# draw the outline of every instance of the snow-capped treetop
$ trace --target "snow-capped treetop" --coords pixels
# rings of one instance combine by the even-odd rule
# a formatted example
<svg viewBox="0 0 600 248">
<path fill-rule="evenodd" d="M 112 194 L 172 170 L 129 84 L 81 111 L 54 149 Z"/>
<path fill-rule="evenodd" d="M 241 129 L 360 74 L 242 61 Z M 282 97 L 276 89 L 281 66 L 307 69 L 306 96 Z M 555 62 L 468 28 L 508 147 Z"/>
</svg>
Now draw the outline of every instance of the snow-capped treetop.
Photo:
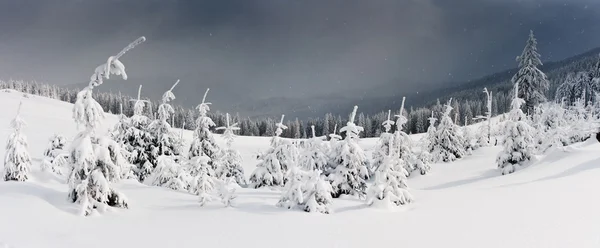
<svg viewBox="0 0 600 248">
<path fill-rule="evenodd" d="M 142 85 L 140 85 L 138 91 L 137 99 L 135 99 L 129 100 L 135 102 L 134 105 L 134 115 L 143 115 L 143 110 L 145 106 L 146 103 L 150 103 L 149 102 L 148 100 L 143 100 L 141 99 L 141 95 Z"/>
<path fill-rule="evenodd" d="M 340 140 L 341 140 L 342 137 L 336 133 L 337 131 L 337 124 L 334 125 L 334 129 L 333 133 L 329 134 L 330 139 L 335 141 Z"/>
<path fill-rule="evenodd" d="M 311 125 L 311 130 L 312 138 L 316 138 L 315 127 L 314 125 Z"/>
<path fill-rule="evenodd" d="M 283 122 L 285 115 L 282 115 L 280 122 L 276 124 L 276 127 L 275 136 L 279 137 L 283 132 L 283 130 L 287 129 L 288 127 L 283 124 Z"/>
<path fill-rule="evenodd" d="M 163 120 L 161 121 L 166 121 L 170 115 L 174 113 L 174 109 L 173 108 L 169 103 L 171 101 L 175 99 L 176 98 L 172 91 L 176 85 L 181 81 L 177 80 L 173 86 L 167 91 L 163 94 L 162 98 L 162 102 L 158 109 L 158 119 Z"/>
<path fill-rule="evenodd" d="M 208 87 L 203 97 L 202 103 L 201 104 L 197 106 L 197 108 L 201 117 L 205 117 L 210 109 L 209 105 L 211 105 L 211 103 L 210 102 L 206 102 L 206 98 L 208 93 L 210 89 Z"/>
<path fill-rule="evenodd" d="M 162 95 L 162 103 L 165 104 L 175 99 L 176 99 L 175 95 L 172 93 L 173 89 L 177 86 L 180 81 L 179 79 L 178 79 L 171 88 Z"/>
<path fill-rule="evenodd" d="M 240 129 L 241 128 L 237 127 L 238 123 L 235 123 L 230 125 L 230 116 L 227 112 L 226 115 L 226 126 L 216 128 L 216 130 L 224 130 L 223 136 L 226 141 L 228 146 L 231 147 L 232 144 L 235 136 L 234 131 L 239 131 Z"/>
<path fill-rule="evenodd" d="M 528 66 L 533 66 L 535 67 L 543 65 L 540 58 L 540 54 L 537 51 L 537 41 L 535 37 L 534 36 L 533 30 L 530 30 L 529 38 L 528 39 L 525 47 L 521 55 L 517 57 L 517 61 L 519 62 L 519 66 L 521 67 Z"/>
<path fill-rule="evenodd" d="M 391 120 L 390 121 L 391 114 L 391 110 L 388 110 L 388 116 L 386 121 L 384 121 L 382 125 L 383 125 L 386 133 L 390 133 L 389 132 L 394 124 L 395 122 Z"/>
<path fill-rule="evenodd" d="M 428 118 L 430 128 L 431 127 L 433 127 L 434 126 L 436 121 L 437 121 L 437 118 L 434 117 L 434 112 L 432 111 L 431 117 Z"/>
<path fill-rule="evenodd" d="M 408 122 L 407 118 L 403 115 L 404 109 L 405 97 L 403 97 L 401 106 L 400 113 L 397 115 L 394 116 L 398 118 L 396 122 L 396 128 L 398 131 L 403 129 L 405 124 Z"/>
<path fill-rule="evenodd" d="M 363 127 L 357 126 L 354 122 L 355 119 L 358 106 L 354 106 L 354 108 L 349 120 L 346 126 L 340 129 L 340 133 L 346 133 L 346 139 L 348 140 L 353 139 L 357 139 L 360 132 L 364 131 Z"/>
</svg>

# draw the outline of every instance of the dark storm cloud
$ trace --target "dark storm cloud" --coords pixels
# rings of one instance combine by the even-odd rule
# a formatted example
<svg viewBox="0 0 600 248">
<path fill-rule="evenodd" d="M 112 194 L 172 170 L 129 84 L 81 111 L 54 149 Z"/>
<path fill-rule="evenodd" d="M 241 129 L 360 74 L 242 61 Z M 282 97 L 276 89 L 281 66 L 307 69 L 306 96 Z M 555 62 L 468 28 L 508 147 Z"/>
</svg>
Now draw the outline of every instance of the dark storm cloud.
<svg viewBox="0 0 600 248">
<path fill-rule="evenodd" d="M 529 29 L 534 29 L 540 41 L 540 50 L 545 60 L 557 60 L 597 46 L 600 42 L 600 0 L 373 0 L 287 0 L 235 1 L 149 0 L 109 1 L 71 0 L 43 1 L 0 1 L 0 77 L 34 79 L 59 84 L 84 83 L 94 67 L 131 40 L 142 34 L 149 40 L 123 59 L 131 75 L 130 82 L 109 82 L 104 87 L 132 94 L 139 83 L 144 83 L 150 95 L 156 96 L 177 78 L 181 78 L 180 99 L 189 105 L 195 104 L 204 87 L 216 87 L 221 94 L 216 101 L 236 101 L 277 96 L 312 96 L 340 90 L 367 88 L 375 85 L 392 84 L 401 89 L 419 90 L 426 86 L 437 86 L 441 83 L 468 79 L 515 66 L 514 57 L 519 54 Z"/>
</svg>

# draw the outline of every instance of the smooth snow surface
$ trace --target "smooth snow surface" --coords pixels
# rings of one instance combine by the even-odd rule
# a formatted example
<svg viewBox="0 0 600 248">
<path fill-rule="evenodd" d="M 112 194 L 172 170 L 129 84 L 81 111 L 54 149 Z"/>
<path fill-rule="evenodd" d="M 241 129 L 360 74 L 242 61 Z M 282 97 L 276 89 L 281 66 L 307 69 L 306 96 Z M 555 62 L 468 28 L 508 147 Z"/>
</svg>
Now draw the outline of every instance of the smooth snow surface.
<svg viewBox="0 0 600 248">
<path fill-rule="evenodd" d="M 232 208 L 225 208 L 217 200 L 200 208 L 197 196 L 164 188 L 146 186 L 134 181 L 127 181 L 114 185 L 129 198 L 130 210 L 111 209 L 100 215 L 85 217 L 76 215 L 79 206 L 67 202 L 67 185 L 55 176 L 40 172 L 39 166 L 49 138 L 55 133 L 63 134 L 69 141 L 76 134 L 76 127 L 71 117 L 71 104 L 34 96 L 24 99 L 22 93 L 1 91 L 0 96 L 0 125 L 6 125 L 0 131 L 0 142 L 5 142 L 10 130 L 9 123 L 16 113 L 19 101 L 23 100 L 22 117 L 29 125 L 22 130 L 28 137 L 33 164 L 31 179 L 26 182 L 0 182 L 0 247 L 23 248 L 138 247 L 149 248 L 179 247 L 344 247 L 488 247 L 544 247 L 600 247 L 600 198 L 597 193 L 600 186 L 600 144 L 593 140 L 571 146 L 564 150 L 552 150 L 532 165 L 508 176 L 501 176 L 496 167 L 495 159 L 500 147 L 485 147 L 475 151 L 473 155 L 449 164 L 434 164 L 430 173 L 425 176 L 415 175 L 408 180 L 415 202 L 403 207 L 389 210 L 375 207 L 367 207 L 364 201 L 347 197 L 334 200 L 331 215 L 309 213 L 275 207 L 281 192 L 267 189 L 237 189 L 239 195 Z M 269 137 L 238 137 L 233 145 L 243 154 L 246 177 L 255 169 L 255 153 L 268 148 Z M 102 130 L 112 127 L 117 121 L 116 116 L 108 115 Z M 376 138 L 359 142 L 368 151 L 375 144 Z M 191 139 L 191 131 L 184 134 L 188 146 Z M 216 134 L 217 142 L 224 145 L 224 140 Z M 5 153 L 0 147 L 0 157 Z"/>
</svg>

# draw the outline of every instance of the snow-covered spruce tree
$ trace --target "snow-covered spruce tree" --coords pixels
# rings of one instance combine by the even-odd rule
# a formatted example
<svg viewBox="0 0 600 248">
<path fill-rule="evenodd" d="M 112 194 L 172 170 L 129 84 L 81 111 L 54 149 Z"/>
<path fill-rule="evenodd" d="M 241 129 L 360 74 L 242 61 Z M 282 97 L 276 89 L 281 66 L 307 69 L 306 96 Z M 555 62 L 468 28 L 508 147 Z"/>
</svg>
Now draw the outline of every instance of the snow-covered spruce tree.
<svg viewBox="0 0 600 248">
<path fill-rule="evenodd" d="M 405 97 L 403 97 L 400 113 L 394 117 L 397 117 L 396 124 L 396 130 L 394 133 L 394 141 L 395 147 L 392 148 L 395 149 L 394 155 L 396 154 L 409 174 L 413 171 L 417 169 L 423 169 L 421 168 L 416 168 L 417 162 L 417 158 L 412 150 L 412 141 L 408 135 L 403 130 L 408 120 L 403 114 L 404 110 Z"/>
<path fill-rule="evenodd" d="M 332 198 L 333 189 L 331 185 L 324 177 L 319 171 L 313 171 L 309 173 L 308 178 L 305 184 L 303 210 L 307 212 L 317 212 L 327 214 L 331 213 L 330 207 L 333 201 Z"/>
<path fill-rule="evenodd" d="M 318 170 L 310 171 L 304 171 L 296 167 L 292 167 L 288 173 L 289 180 L 286 184 L 286 187 L 277 205 L 279 207 L 284 207 L 290 209 L 297 208 L 309 212 L 317 212 L 327 214 L 331 213 L 330 205 L 332 204 L 332 194 L 333 190 L 330 184 L 324 178 Z"/>
<path fill-rule="evenodd" d="M 6 151 L 4 161 L 4 166 L 3 177 L 4 181 L 24 181 L 28 180 L 31 166 L 31 159 L 28 150 L 28 145 L 26 136 L 22 132 L 22 128 L 27 124 L 20 116 L 20 112 L 22 103 L 20 103 L 18 109 L 17 114 L 11 122 L 11 127 L 13 130 L 8 139 L 6 146 Z"/>
<path fill-rule="evenodd" d="M 235 184 L 240 185 L 231 177 L 227 177 L 222 180 L 219 180 L 218 184 L 218 195 L 225 207 L 229 207 L 232 206 L 233 202 L 237 196 L 236 191 Z"/>
<path fill-rule="evenodd" d="M 487 90 L 485 87 L 483 91 L 485 93 L 487 98 L 486 105 L 486 110 L 485 115 L 476 117 L 475 120 L 483 120 L 484 123 L 480 125 L 477 137 L 477 144 L 480 146 L 486 146 L 490 145 L 491 139 L 492 123 L 491 125 L 492 109 L 492 103 L 493 99 L 492 92 Z M 465 117 L 465 123 L 467 120 Z"/>
<path fill-rule="evenodd" d="M 303 169 L 309 171 L 317 170 L 321 171 L 325 170 L 328 162 L 328 158 L 326 154 L 326 147 L 323 143 L 322 137 L 317 137 L 315 133 L 315 127 L 313 124 L 311 127 L 312 135 L 312 139 L 308 140 L 308 144 L 302 153 L 299 159 L 299 166 Z"/>
<path fill-rule="evenodd" d="M 433 143 L 432 159 L 436 162 L 451 162 L 457 159 L 464 157 L 465 153 L 464 146 L 464 139 L 459 131 L 459 127 L 455 125 L 450 116 L 452 110 L 451 103 L 451 98 L 445 107 L 445 111 L 442 116 L 440 123 L 437 128 L 435 135 L 435 143 Z"/>
<path fill-rule="evenodd" d="M 389 132 L 395 123 L 394 121 L 390 119 L 391 114 L 391 110 L 388 110 L 388 116 L 387 120 L 382 123 L 385 132 L 381 134 L 379 139 L 372 153 L 371 170 L 372 174 L 374 174 L 376 170 L 384 161 L 388 157 L 390 149 L 390 144 L 394 138 L 394 135 Z"/>
<path fill-rule="evenodd" d="M 286 176 L 287 180 L 283 193 L 280 199 L 276 205 L 279 207 L 284 207 L 289 209 L 304 205 L 304 185 L 306 176 L 306 172 L 297 167 L 291 167 Z"/>
<path fill-rule="evenodd" d="M 434 117 L 434 112 L 432 111 L 431 117 L 428 118 L 429 124 L 426 135 L 423 139 L 422 144 L 424 149 L 425 149 L 430 153 L 434 152 L 437 142 L 438 144 L 436 132 L 437 134 L 437 129 L 435 126 L 435 124 L 437 120 L 438 119 Z"/>
<path fill-rule="evenodd" d="M 159 156 L 156 162 L 156 166 L 150 175 L 145 178 L 145 183 L 151 185 L 158 186 L 162 186 L 176 190 L 182 190 L 188 188 L 189 177 L 184 169 L 173 157 L 179 155 L 182 142 L 181 136 L 177 133 L 171 130 L 171 126 L 168 122 L 169 116 L 173 114 L 175 109 L 168 103 L 176 98 L 172 91 L 179 82 L 178 81 L 167 91 L 162 95 L 162 102 L 158 108 L 158 118 L 151 122 L 148 127 L 150 132 L 156 141 L 156 148 Z"/>
<path fill-rule="evenodd" d="M 569 134 L 568 136 L 569 123 L 566 118 L 565 111 L 561 104 L 551 103 L 549 102 L 538 107 L 539 111 L 536 111 L 533 117 L 534 122 L 533 125 L 536 133 L 534 138 L 537 152 L 544 153 L 551 148 L 561 148 L 569 144 Z"/>
<path fill-rule="evenodd" d="M 141 37 L 130 44 L 115 56 L 109 57 L 106 63 L 97 67 L 93 75 L 91 76 L 89 85 L 77 94 L 77 99 L 74 105 L 73 112 L 73 117 L 77 125 L 86 128 L 76 135 L 69 151 L 69 162 L 72 168 L 68 179 L 69 189 L 69 199 L 73 202 L 81 204 L 82 208 L 81 214 L 86 216 L 91 214 L 95 208 L 99 208 L 107 206 L 127 208 L 125 196 L 111 188 L 109 181 L 103 172 L 108 170 L 104 167 L 109 165 L 104 163 L 99 163 L 92 143 L 92 139 L 95 130 L 104 116 L 103 108 L 92 97 L 92 92 L 93 88 L 102 84 L 104 79 L 108 79 L 110 74 L 119 75 L 126 81 L 125 67 L 119 60 L 119 58 L 137 45 L 145 41 L 145 37 Z"/>
<path fill-rule="evenodd" d="M 197 106 L 199 112 L 199 116 L 196 121 L 196 128 L 193 134 L 193 140 L 188 155 L 191 158 L 204 155 L 210 158 L 208 162 L 213 173 L 220 165 L 222 154 L 220 147 L 217 144 L 210 130 L 215 124 L 211 118 L 207 115 L 210 110 L 210 102 L 206 102 L 206 97 L 210 89 L 207 89 L 202 100 L 201 104 Z"/>
<path fill-rule="evenodd" d="M 221 165 L 217 169 L 216 173 L 218 178 L 233 178 L 236 183 L 240 185 L 245 185 L 247 184 L 242 166 L 242 158 L 240 154 L 237 150 L 233 149 L 233 142 L 235 138 L 234 131 L 239 131 L 240 129 L 237 123 L 230 124 L 230 116 L 227 112 L 226 117 L 226 126 L 217 128 L 217 130 L 224 130 L 223 136 L 227 144 L 227 148 L 224 152 Z"/>
<path fill-rule="evenodd" d="M 134 165 L 130 164 L 128 160 L 123 155 L 121 146 L 115 141 L 107 137 L 99 137 L 92 140 L 93 145 L 99 167 L 107 180 L 111 182 L 116 182 L 122 179 L 135 178 L 134 169 Z"/>
<path fill-rule="evenodd" d="M 531 160 L 535 153 L 533 144 L 534 142 L 532 135 L 534 131 L 530 125 L 526 123 L 526 117 L 521 108 L 522 104 L 524 104 L 524 100 L 518 97 L 518 84 L 515 84 L 515 95 L 511 105 L 512 109 L 509 114 L 509 118 L 506 122 L 504 128 L 504 135 L 503 150 L 498 155 L 496 160 L 499 168 L 501 169 L 503 175 L 513 173 L 520 167 L 524 166 L 524 163 Z"/>
<path fill-rule="evenodd" d="M 465 125 L 462 128 L 462 135 L 464 138 L 464 145 L 465 153 L 470 155 L 475 150 L 479 148 L 478 144 L 475 140 L 475 138 L 473 134 L 468 126 L 469 123 L 467 118 L 465 115 L 464 121 Z"/>
<path fill-rule="evenodd" d="M 375 175 L 375 183 L 369 187 L 367 194 L 367 204 L 372 205 L 376 202 L 381 202 L 375 205 L 382 205 L 383 207 L 387 207 L 391 205 L 400 206 L 412 202 L 412 195 L 408 192 L 407 179 L 406 175 L 408 174 L 403 165 L 402 159 L 397 157 L 394 153 L 393 142 L 391 140 L 389 155 L 385 157 L 384 161 L 377 169 Z"/>
<path fill-rule="evenodd" d="M 157 140 L 157 147 L 159 155 L 174 155 L 176 156 L 180 154 L 181 142 L 179 134 L 171 130 L 171 126 L 168 122 L 170 116 L 174 114 L 174 108 L 168 103 L 176 98 L 172 91 L 176 87 L 180 80 L 177 80 L 173 86 L 169 90 L 164 93 L 162 97 L 162 101 L 158 108 L 158 118 L 154 120 L 149 124 L 148 128 L 153 137 Z"/>
<path fill-rule="evenodd" d="M 593 117 L 591 108 L 586 108 L 583 98 L 584 99 L 586 98 L 584 93 L 582 98 L 576 100 L 574 104 L 570 107 L 569 107 L 567 112 L 566 117 L 569 123 L 567 135 L 569 139 L 568 144 L 584 141 L 590 137 L 593 133 L 597 132 L 598 128 L 598 124 L 597 118 Z"/>
<path fill-rule="evenodd" d="M 516 59 L 519 64 L 519 70 L 511 79 L 512 83 L 520 86 L 518 97 L 525 101 L 524 106 L 527 114 L 533 114 L 534 107 L 546 101 L 545 93 L 549 87 L 549 83 L 545 74 L 540 70 L 537 67 L 542 65 L 540 55 L 537 51 L 537 41 L 534 36 L 533 31 L 531 31 L 525 47 L 521 55 Z"/>
<path fill-rule="evenodd" d="M 162 155 L 158 157 L 157 166 L 144 182 L 154 186 L 159 186 L 169 188 L 175 190 L 184 190 L 188 189 L 191 179 L 185 168 L 175 161 L 172 156 Z"/>
<path fill-rule="evenodd" d="M 63 175 L 63 171 L 66 167 L 68 163 L 67 160 L 68 154 L 65 150 L 66 140 L 62 135 L 55 134 L 50 138 L 48 146 L 44 152 L 44 157 L 42 161 L 41 168 L 44 171 L 48 171 L 54 173 L 58 175 Z"/>
<path fill-rule="evenodd" d="M 354 195 L 361 197 L 365 195 L 366 185 L 366 181 L 369 177 L 369 173 L 367 167 L 367 159 L 363 150 L 358 144 L 359 137 L 359 133 L 363 131 L 363 127 L 356 126 L 354 122 L 358 106 L 355 106 L 348 122 L 345 127 L 341 128 L 340 132 L 345 134 L 344 140 L 337 143 L 332 152 L 333 162 L 335 166 L 331 173 L 328 175 L 328 179 L 331 183 L 333 190 L 332 196 L 336 198 L 343 194 Z"/>
<path fill-rule="evenodd" d="M 283 130 L 288 128 L 283 123 L 284 115 L 282 115 L 281 121 L 277 124 L 277 128 L 274 135 L 271 140 L 270 147 L 267 151 L 259 155 L 258 158 L 260 161 L 255 170 L 250 177 L 250 187 L 255 188 L 277 186 L 283 186 L 285 182 L 283 174 L 287 172 L 282 168 L 281 162 L 277 155 L 277 150 L 282 150 L 281 145 L 281 139 L 279 136 L 282 134 Z"/>
</svg>

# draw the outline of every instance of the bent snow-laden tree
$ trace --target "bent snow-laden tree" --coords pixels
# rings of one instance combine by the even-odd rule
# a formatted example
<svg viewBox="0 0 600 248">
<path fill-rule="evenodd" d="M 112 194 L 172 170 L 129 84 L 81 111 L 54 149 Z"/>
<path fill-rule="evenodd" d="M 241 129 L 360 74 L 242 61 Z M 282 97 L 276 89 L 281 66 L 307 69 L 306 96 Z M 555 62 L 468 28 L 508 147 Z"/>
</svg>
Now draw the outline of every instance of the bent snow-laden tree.
<svg viewBox="0 0 600 248">
<path fill-rule="evenodd" d="M 524 163 L 532 159 L 535 153 L 534 142 L 532 135 L 534 131 L 532 127 L 527 124 L 525 115 L 520 108 L 524 104 L 524 100 L 518 97 L 518 85 L 515 83 L 515 95 L 511 105 L 512 109 L 509 114 L 509 118 L 506 122 L 504 128 L 504 135 L 503 150 L 498 155 L 496 160 L 499 168 L 501 169 L 503 175 L 512 173 L 524 165 Z"/>
<path fill-rule="evenodd" d="M 119 60 L 125 53 L 146 40 L 145 37 L 140 37 L 125 48 L 121 52 L 114 56 L 109 57 L 106 63 L 97 67 L 90 79 L 89 85 L 77 94 L 77 99 L 73 108 L 73 117 L 77 125 L 84 128 L 81 132 L 76 135 L 69 151 L 69 162 L 72 168 L 68 179 L 69 191 L 69 199 L 73 202 L 81 204 L 81 214 L 86 216 L 92 214 L 93 210 L 97 208 L 104 208 L 107 206 L 127 208 L 127 204 L 125 196 L 113 189 L 110 185 L 109 180 L 103 172 L 111 171 L 105 167 L 110 166 L 105 163 L 100 163 L 92 142 L 96 129 L 105 115 L 101 105 L 92 98 L 92 92 L 93 88 L 102 84 L 105 79 L 109 79 L 110 74 L 119 75 L 126 81 L 127 75 L 125 71 L 125 67 Z"/>
<path fill-rule="evenodd" d="M 328 179 L 331 183 L 333 190 L 332 196 L 336 198 L 343 194 L 354 195 L 361 197 L 365 195 L 367 185 L 365 180 L 369 179 L 369 173 L 367 167 L 367 159 L 363 149 L 358 145 L 359 133 L 363 131 L 363 127 L 357 126 L 354 122 L 358 106 L 355 106 L 348 122 L 346 126 L 340 129 L 340 133 L 345 133 L 345 139 L 338 142 L 332 151 L 332 156 L 335 167 L 332 172 L 328 175 Z"/>
<path fill-rule="evenodd" d="M 533 114 L 536 106 L 546 101 L 545 93 L 549 87 L 549 83 L 545 74 L 540 70 L 537 67 L 542 65 L 540 55 L 537 51 L 537 41 L 534 36 L 533 31 L 531 31 L 525 47 L 521 55 L 516 59 L 519 64 L 519 70 L 511 79 L 512 83 L 519 85 L 519 97 L 525 101 L 524 105 L 526 114 Z"/>
<path fill-rule="evenodd" d="M 222 178 L 233 178 L 235 182 L 239 185 L 245 185 L 247 184 L 242 166 L 242 158 L 240 154 L 237 150 L 233 149 L 233 142 L 235 138 L 234 131 L 239 131 L 240 129 L 237 123 L 230 124 L 230 115 L 226 112 L 226 126 L 217 128 L 217 130 L 224 130 L 223 136 L 226 141 L 227 148 L 224 152 L 221 165 L 216 171 L 217 177 Z"/>
<path fill-rule="evenodd" d="M 24 181 L 28 180 L 30 168 L 31 168 L 31 160 L 28 150 L 27 152 L 28 145 L 26 136 L 22 134 L 22 129 L 26 124 L 24 120 L 20 116 L 20 112 L 22 103 L 20 103 L 18 109 L 17 114 L 10 124 L 13 129 L 13 133 L 9 136 L 6 147 L 6 152 L 4 160 L 4 171 L 3 175 L 4 181 Z"/>
</svg>

